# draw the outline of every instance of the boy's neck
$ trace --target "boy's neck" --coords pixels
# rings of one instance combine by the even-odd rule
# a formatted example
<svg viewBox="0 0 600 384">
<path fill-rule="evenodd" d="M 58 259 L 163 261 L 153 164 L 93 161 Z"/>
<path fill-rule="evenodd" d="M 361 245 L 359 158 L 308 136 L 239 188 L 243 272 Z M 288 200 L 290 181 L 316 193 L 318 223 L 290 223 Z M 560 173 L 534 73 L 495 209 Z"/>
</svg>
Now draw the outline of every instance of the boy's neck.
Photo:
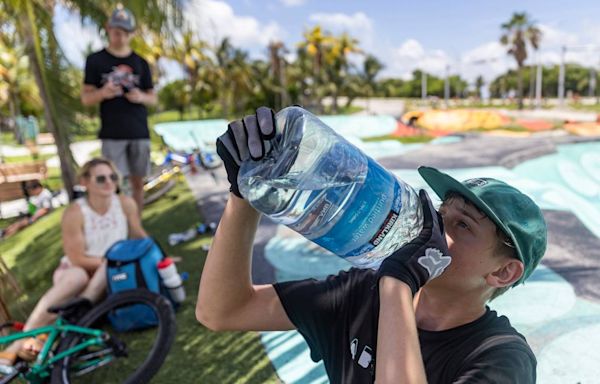
<svg viewBox="0 0 600 384">
<path fill-rule="evenodd" d="M 486 308 L 486 302 L 485 297 L 482 293 L 472 294 L 451 294 L 424 287 L 415 297 L 414 302 L 417 328 L 430 331 L 440 331 L 454 328 L 471 322 L 476 320 L 485 314 Z"/>
<path fill-rule="evenodd" d="M 132 52 L 132 51 L 131 47 L 127 45 L 122 47 L 117 48 L 109 44 L 106 48 L 107 51 L 112 55 L 118 57 L 125 57 L 129 56 Z"/>
</svg>

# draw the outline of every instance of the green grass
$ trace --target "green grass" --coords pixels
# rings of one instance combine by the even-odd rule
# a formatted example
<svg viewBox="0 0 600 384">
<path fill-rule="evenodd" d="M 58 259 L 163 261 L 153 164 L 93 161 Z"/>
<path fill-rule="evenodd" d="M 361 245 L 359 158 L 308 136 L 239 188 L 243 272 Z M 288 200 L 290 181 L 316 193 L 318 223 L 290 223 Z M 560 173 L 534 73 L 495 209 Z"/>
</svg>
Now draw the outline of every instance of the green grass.
<svg viewBox="0 0 600 384">
<path fill-rule="evenodd" d="M 364 137 L 363 141 L 368 142 L 372 142 L 388 140 L 395 140 L 405 144 L 420 143 L 425 143 L 430 141 L 435 138 L 430 136 L 424 135 L 419 135 L 411 136 L 399 137 L 392 135 L 385 135 L 381 136 L 365 138 Z"/>
<path fill-rule="evenodd" d="M 177 313 L 177 333 L 176 340 L 165 363 L 152 383 L 272 383 L 279 382 L 269 360 L 265 354 L 256 332 L 210 332 L 195 320 L 195 305 L 199 280 L 206 254 L 200 247 L 210 242 L 210 237 L 201 237 L 172 248 L 166 242 L 169 233 L 185 230 L 202 220 L 197 213 L 196 204 L 190 191 L 184 183 L 180 183 L 162 198 L 144 209 L 143 222 L 145 229 L 158 240 L 169 255 L 182 257 L 177 270 L 190 273 L 186 284 L 187 298 Z M 0 253 L 15 275 L 26 293 L 18 302 L 28 313 L 38 299 L 50 286 L 52 273 L 63 253 L 60 232 L 60 219 L 64 209 L 59 209 L 16 235 L 0 243 Z M 16 304 L 13 300 L 11 308 L 17 317 L 21 318 Z"/>
<path fill-rule="evenodd" d="M 580 111 L 591 112 L 600 113 L 600 104 L 586 105 L 584 105 L 580 103 L 570 103 L 569 106 L 574 109 Z"/>
<path fill-rule="evenodd" d="M 55 156 L 56 155 L 50 154 L 39 154 L 36 159 L 32 155 L 16 156 L 4 157 L 5 164 L 6 163 L 12 164 L 19 163 L 30 163 L 38 161 L 45 161 Z"/>
<path fill-rule="evenodd" d="M 339 115 L 343 115 L 352 114 L 360 112 L 364 110 L 364 108 L 357 106 L 350 105 L 352 106 L 339 105 L 338 108 L 337 114 Z M 332 107 L 327 105 L 324 109 L 323 114 L 328 115 L 333 114 Z"/>
<path fill-rule="evenodd" d="M 1 132 L 0 135 L 0 140 L 2 145 L 8 145 L 15 146 L 19 145 L 16 140 L 13 132 Z"/>
</svg>

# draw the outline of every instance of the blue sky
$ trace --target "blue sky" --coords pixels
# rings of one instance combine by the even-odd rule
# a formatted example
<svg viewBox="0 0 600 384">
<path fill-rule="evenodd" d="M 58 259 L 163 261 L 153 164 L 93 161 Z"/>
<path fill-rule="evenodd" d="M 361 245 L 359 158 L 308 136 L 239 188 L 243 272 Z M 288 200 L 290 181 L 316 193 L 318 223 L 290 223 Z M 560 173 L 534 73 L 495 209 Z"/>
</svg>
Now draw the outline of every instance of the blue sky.
<svg viewBox="0 0 600 384">
<path fill-rule="evenodd" d="M 188 0 L 185 13 L 188 21 L 201 36 L 211 42 L 228 35 L 235 44 L 247 50 L 255 57 L 266 57 L 265 48 L 270 40 L 282 40 L 292 52 L 305 29 L 318 24 L 336 33 L 347 31 L 359 40 L 364 50 L 377 56 L 385 65 L 383 76 L 407 77 L 414 68 L 422 68 L 442 76 L 446 67 L 470 79 L 482 74 L 489 80 L 515 64 L 505 54 L 506 49 L 499 44 L 500 26 L 515 11 L 527 11 L 545 33 L 538 60 L 547 65 L 555 64 L 560 61 L 559 47 L 563 45 L 591 47 L 568 51 L 567 60 L 600 67 L 600 39 L 600 1 L 591 0 L 564 2 L 547 0 L 521 1 L 506 0 L 464 1 L 298 0 Z M 67 54 L 76 65 L 83 65 L 82 51 L 90 42 L 96 49 L 103 45 L 95 30 L 81 27 L 78 17 L 59 8 L 56 18 L 58 35 Z M 166 64 L 173 78 L 182 76 L 174 63 Z M 487 62 L 480 61 L 492 58 Z"/>
</svg>

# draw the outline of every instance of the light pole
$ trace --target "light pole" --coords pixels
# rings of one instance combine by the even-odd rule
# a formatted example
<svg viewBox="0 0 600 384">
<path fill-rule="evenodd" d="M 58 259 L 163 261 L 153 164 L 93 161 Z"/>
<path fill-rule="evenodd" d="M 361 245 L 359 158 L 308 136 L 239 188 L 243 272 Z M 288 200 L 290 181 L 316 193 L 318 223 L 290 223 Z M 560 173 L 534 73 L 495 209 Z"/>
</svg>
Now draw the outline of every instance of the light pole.
<svg viewBox="0 0 600 384">
<path fill-rule="evenodd" d="M 422 70 L 421 83 L 421 99 L 424 100 L 427 98 L 427 75 L 424 70 L 423 72 Z"/>
<path fill-rule="evenodd" d="M 535 103 L 537 108 L 541 108 L 542 85 L 542 68 L 541 61 L 538 54 L 537 59 L 536 81 L 536 103 Z"/>
<path fill-rule="evenodd" d="M 595 95 L 596 83 L 596 73 L 594 68 L 592 67 L 590 70 L 590 75 L 589 86 L 588 95 L 589 97 L 593 97 Z"/>
<path fill-rule="evenodd" d="M 450 89 L 449 78 L 449 74 L 450 66 L 447 64 L 445 68 L 446 68 L 445 80 L 444 89 L 444 97 L 446 108 L 449 106 L 449 97 Z"/>
<path fill-rule="evenodd" d="M 564 105 L 565 80 L 565 64 L 566 46 L 562 46 L 561 51 L 561 60 L 559 69 L 558 90 L 559 105 L 562 106 Z"/>
</svg>

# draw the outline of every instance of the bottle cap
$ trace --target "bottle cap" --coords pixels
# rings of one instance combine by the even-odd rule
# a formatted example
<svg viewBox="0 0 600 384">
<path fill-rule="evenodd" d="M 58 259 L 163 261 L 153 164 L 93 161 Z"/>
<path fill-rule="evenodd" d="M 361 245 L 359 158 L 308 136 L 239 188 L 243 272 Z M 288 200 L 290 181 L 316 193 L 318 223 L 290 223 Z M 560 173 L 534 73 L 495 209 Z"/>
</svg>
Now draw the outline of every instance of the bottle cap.
<svg viewBox="0 0 600 384">
<path fill-rule="evenodd" d="M 173 264 L 173 260 L 172 259 L 167 257 L 157 263 L 157 268 L 159 269 L 163 269 L 168 267 Z"/>
</svg>

